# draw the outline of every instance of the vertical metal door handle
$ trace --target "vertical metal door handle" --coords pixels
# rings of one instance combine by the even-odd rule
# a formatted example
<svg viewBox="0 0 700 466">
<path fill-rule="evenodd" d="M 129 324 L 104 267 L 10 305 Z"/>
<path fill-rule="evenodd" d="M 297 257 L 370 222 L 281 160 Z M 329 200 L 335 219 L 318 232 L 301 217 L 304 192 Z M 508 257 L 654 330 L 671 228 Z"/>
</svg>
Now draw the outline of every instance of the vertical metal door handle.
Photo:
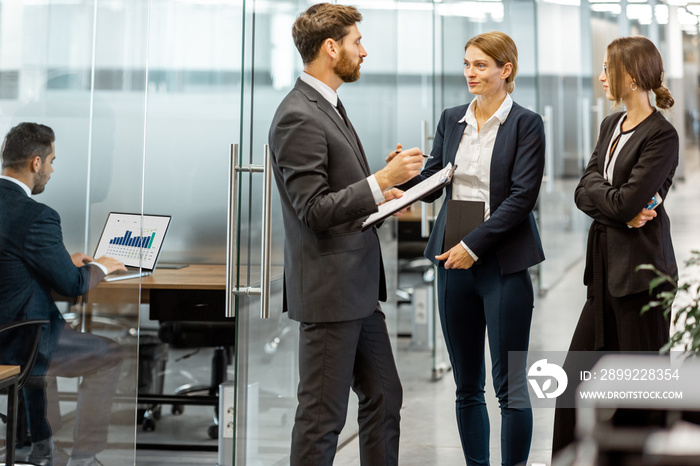
<svg viewBox="0 0 700 466">
<path fill-rule="evenodd" d="M 544 178 L 545 184 L 545 191 L 549 193 L 553 192 L 554 172 L 553 135 L 553 108 L 550 104 L 544 107 L 544 119 L 545 141 L 545 174 Z"/>
<path fill-rule="evenodd" d="M 232 144 L 229 180 L 229 219 L 227 240 L 226 295 L 226 317 L 236 317 L 236 301 L 234 297 L 241 294 L 250 295 L 261 295 L 261 304 L 260 317 L 267 320 L 270 316 L 271 262 L 271 236 L 272 176 L 269 148 L 266 144 L 264 165 L 238 165 L 238 144 Z M 240 224 L 238 216 L 239 190 L 239 176 L 241 172 L 264 174 L 262 220 L 261 269 L 260 273 L 261 281 L 261 288 L 255 288 L 248 286 L 238 286 L 238 236 Z"/>
<path fill-rule="evenodd" d="M 230 149 L 230 155 L 229 178 L 228 183 L 229 191 L 228 196 L 229 200 L 228 211 L 229 221 L 227 227 L 227 249 L 226 280 L 226 318 L 233 318 L 236 314 L 234 294 L 237 289 L 237 280 L 238 266 L 236 258 L 238 250 L 238 196 L 239 192 L 238 179 L 238 144 L 231 144 Z"/>
<path fill-rule="evenodd" d="M 421 238 L 428 238 L 430 235 L 430 225 L 428 216 L 429 206 L 425 202 L 421 202 Z M 423 119 L 421 127 L 421 132 L 423 145 L 422 152 L 426 155 L 428 152 L 428 148 L 430 139 L 432 139 L 428 130 L 428 121 Z"/>
<path fill-rule="evenodd" d="M 262 232 L 261 257 L 261 308 L 260 315 L 261 319 L 270 319 L 270 313 L 271 270 L 271 219 L 272 197 L 272 180 L 271 159 L 269 145 L 265 144 L 264 149 L 264 159 L 263 172 L 264 178 L 263 187 Z"/>
</svg>

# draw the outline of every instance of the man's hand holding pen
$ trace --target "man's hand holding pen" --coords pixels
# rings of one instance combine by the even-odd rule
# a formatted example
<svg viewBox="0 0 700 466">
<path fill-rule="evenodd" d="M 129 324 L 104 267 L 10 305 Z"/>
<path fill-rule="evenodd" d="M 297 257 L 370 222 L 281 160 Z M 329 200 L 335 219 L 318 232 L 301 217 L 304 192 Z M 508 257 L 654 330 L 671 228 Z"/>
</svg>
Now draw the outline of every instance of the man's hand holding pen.
<svg viewBox="0 0 700 466">
<path fill-rule="evenodd" d="M 421 150 L 418 148 L 403 150 L 399 143 L 396 150 L 388 155 L 386 159 L 387 165 L 374 174 L 380 188 L 384 192 L 394 186 L 402 184 L 410 180 L 419 174 L 423 166 L 423 161 L 424 157 Z"/>
<path fill-rule="evenodd" d="M 402 145 L 399 143 L 397 146 L 396 150 L 392 152 L 385 158 L 385 162 L 388 163 L 397 155 L 401 152 L 402 152 Z M 431 155 L 424 154 L 420 153 L 424 159 L 432 159 Z"/>
</svg>

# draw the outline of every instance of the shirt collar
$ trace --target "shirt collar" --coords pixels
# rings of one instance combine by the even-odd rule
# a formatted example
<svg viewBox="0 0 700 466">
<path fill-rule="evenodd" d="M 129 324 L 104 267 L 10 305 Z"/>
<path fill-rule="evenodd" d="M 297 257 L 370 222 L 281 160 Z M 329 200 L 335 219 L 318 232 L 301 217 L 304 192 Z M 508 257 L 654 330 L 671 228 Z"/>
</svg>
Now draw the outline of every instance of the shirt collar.
<svg viewBox="0 0 700 466">
<path fill-rule="evenodd" d="M 19 180 L 15 178 L 3 175 L 0 175 L 0 179 L 8 180 L 9 181 L 13 182 L 23 188 L 23 189 L 27 195 L 27 196 L 31 196 L 31 189 L 25 184 Z"/>
<path fill-rule="evenodd" d="M 513 102 L 512 98 L 510 94 L 506 94 L 506 97 L 499 108 L 489 120 L 495 118 L 499 120 L 499 124 L 503 125 L 507 119 L 512 108 Z M 476 118 L 474 114 L 474 110 L 476 105 L 476 99 L 473 99 L 468 107 L 464 117 L 459 122 L 477 127 Z"/>
<path fill-rule="evenodd" d="M 300 79 L 304 82 L 309 85 L 317 91 L 330 103 L 335 107 L 337 107 L 338 97 L 337 93 L 331 88 L 326 84 L 316 78 L 305 72 L 301 72 Z"/>
</svg>

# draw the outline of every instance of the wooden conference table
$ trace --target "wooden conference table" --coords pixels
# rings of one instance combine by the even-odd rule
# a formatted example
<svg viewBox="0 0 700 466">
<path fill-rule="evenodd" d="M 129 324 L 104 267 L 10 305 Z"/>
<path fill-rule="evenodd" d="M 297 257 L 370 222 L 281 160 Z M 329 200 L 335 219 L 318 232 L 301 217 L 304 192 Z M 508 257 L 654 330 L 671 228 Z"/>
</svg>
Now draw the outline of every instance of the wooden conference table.
<svg viewBox="0 0 700 466">
<path fill-rule="evenodd" d="M 225 312 L 226 265 L 193 264 L 179 269 L 156 269 L 153 274 L 144 277 L 110 282 L 103 282 L 89 292 L 85 298 L 89 313 L 92 305 L 122 305 L 132 303 L 150 304 L 150 318 L 159 321 L 226 321 Z M 246 269 L 239 273 L 247 273 Z"/>
<path fill-rule="evenodd" d="M 107 305 L 149 304 L 149 315 L 152 320 L 167 321 L 231 321 L 225 315 L 226 265 L 193 264 L 179 269 L 158 269 L 152 274 L 146 277 L 110 282 L 102 282 L 86 294 L 85 298 L 88 314 L 94 304 Z M 242 283 L 252 281 L 254 286 L 258 286 L 255 282 L 260 275 L 260 268 L 240 266 L 238 273 Z M 280 280 L 283 274 L 283 266 L 273 266 L 272 271 L 272 282 Z M 140 300 L 138 297 L 140 282 Z"/>
</svg>

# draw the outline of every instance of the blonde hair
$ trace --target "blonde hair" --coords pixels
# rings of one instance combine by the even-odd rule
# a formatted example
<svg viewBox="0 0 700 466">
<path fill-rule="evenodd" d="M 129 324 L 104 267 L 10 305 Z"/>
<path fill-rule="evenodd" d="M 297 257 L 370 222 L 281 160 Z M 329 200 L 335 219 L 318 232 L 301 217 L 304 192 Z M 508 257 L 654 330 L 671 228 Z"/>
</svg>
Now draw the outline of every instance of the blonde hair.
<svg viewBox="0 0 700 466">
<path fill-rule="evenodd" d="M 505 33 L 498 31 L 493 31 L 480 34 L 470 39 L 465 46 L 465 51 L 471 46 L 477 47 L 496 62 L 497 66 L 501 68 L 507 63 L 511 63 L 512 67 L 512 71 L 506 80 L 505 88 L 508 93 L 512 93 L 514 89 L 514 80 L 517 74 L 517 67 L 518 53 L 517 48 L 513 40 Z"/>
</svg>

